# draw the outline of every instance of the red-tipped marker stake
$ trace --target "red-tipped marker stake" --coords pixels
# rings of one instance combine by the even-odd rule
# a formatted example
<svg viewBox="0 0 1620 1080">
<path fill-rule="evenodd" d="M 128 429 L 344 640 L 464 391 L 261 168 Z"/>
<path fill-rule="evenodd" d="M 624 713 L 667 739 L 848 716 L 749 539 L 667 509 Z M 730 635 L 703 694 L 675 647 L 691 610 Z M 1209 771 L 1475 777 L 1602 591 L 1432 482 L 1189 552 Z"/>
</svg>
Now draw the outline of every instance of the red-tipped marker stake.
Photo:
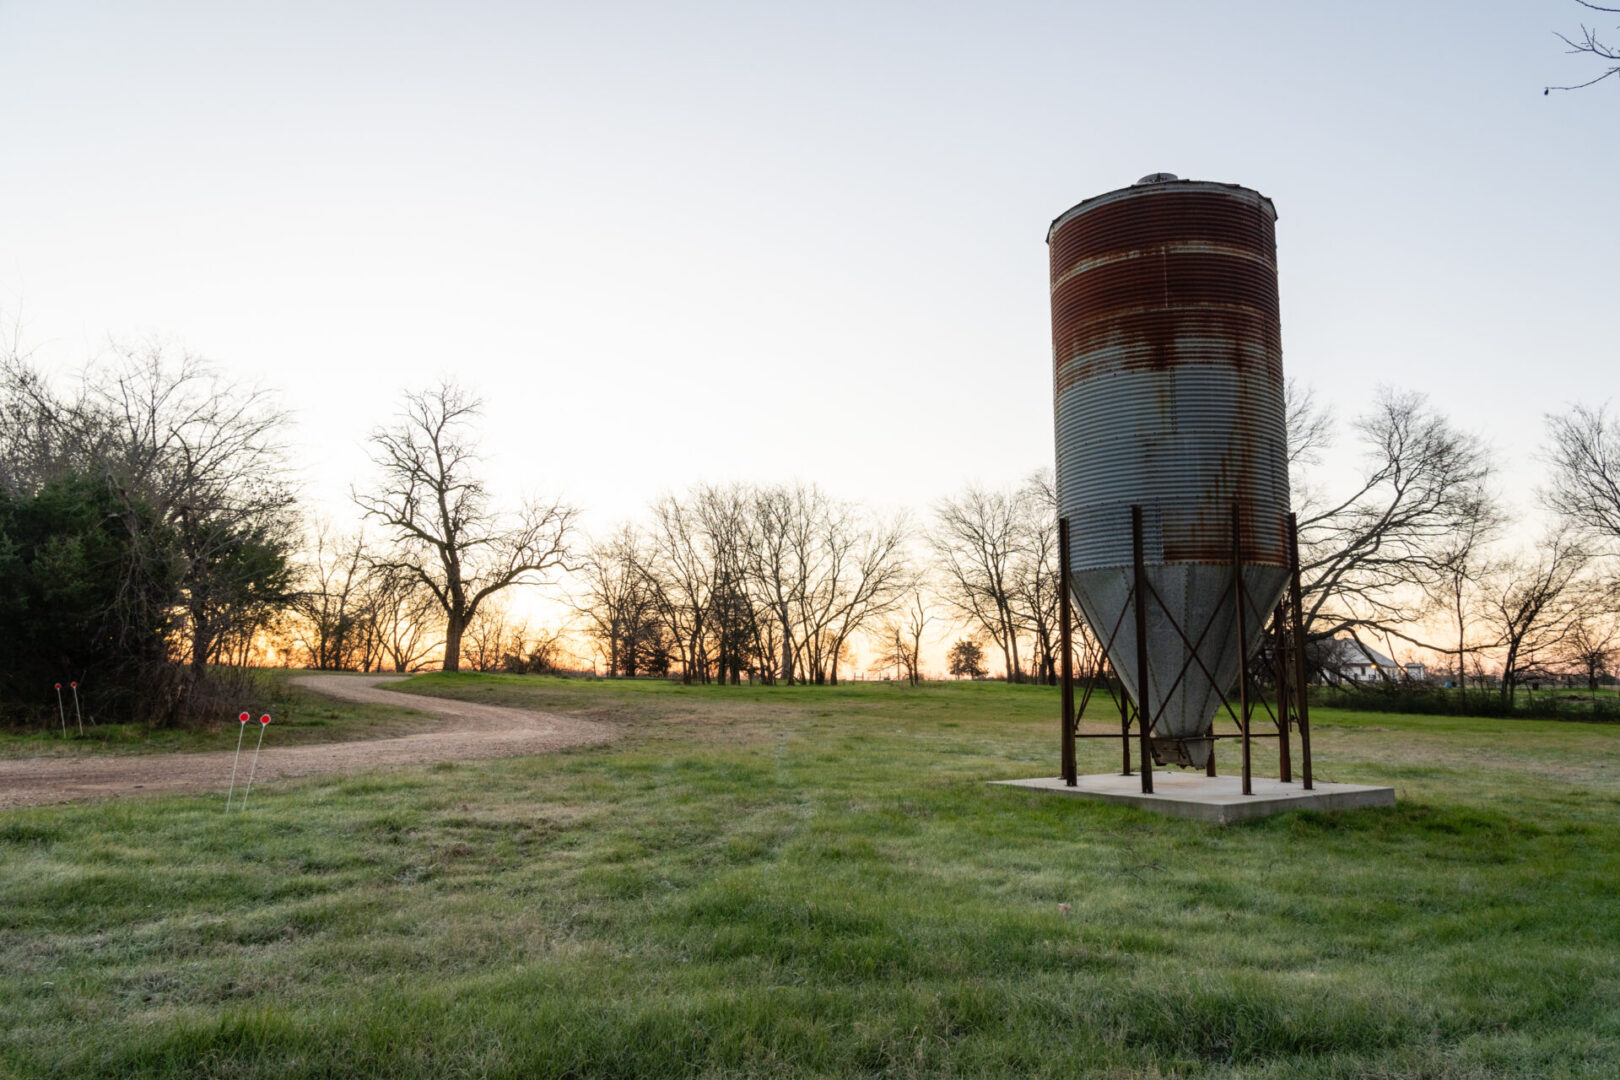
<svg viewBox="0 0 1620 1080">
<path fill-rule="evenodd" d="M 245 810 L 246 803 L 256 769 L 256 764 L 263 741 L 265 731 L 271 719 L 267 713 L 260 717 L 260 736 L 250 768 L 250 774 L 244 794 L 244 800 L 240 808 Z"/>
<path fill-rule="evenodd" d="M 77 682 L 73 680 L 70 684 L 75 702 L 76 718 L 79 734 L 83 735 L 83 729 L 82 712 L 77 694 Z"/>
<path fill-rule="evenodd" d="M 60 682 L 54 684 L 59 704 L 59 715 L 61 716 L 62 732 L 62 736 L 65 738 L 67 734 L 65 724 L 65 711 L 62 696 L 60 692 L 61 688 Z"/>
<path fill-rule="evenodd" d="M 239 714 L 239 738 L 233 765 L 226 809 L 228 813 L 234 791 L 234 782 L 237 770 L 243 738 L 250 715 L 248 712 L 244 711 Z"/>
</svg>

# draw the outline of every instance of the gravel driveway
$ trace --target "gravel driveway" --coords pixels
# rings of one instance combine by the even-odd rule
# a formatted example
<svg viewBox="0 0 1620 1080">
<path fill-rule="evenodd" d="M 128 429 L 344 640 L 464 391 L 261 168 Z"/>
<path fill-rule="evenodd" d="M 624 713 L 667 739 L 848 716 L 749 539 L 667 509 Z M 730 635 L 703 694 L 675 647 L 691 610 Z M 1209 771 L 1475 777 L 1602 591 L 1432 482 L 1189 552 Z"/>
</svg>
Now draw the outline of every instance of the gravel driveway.
<svg viewBox="0 0 1620 1080">
<path fill-rule="evenodd" d="M 396 692 L 381 687 L 404 676 L 310 674 L 292 680 L 306 690 L 345 701 L 392 705 L 440 717 L 445 723 L 434 731 L 392 738 L 277 748 L 272 730 L 257 765 L 254 786 L 294 777 L 363 771 L 379 767 L 526 755 L 609 741 L 614 731 L 607 725 L 555 714 Z M 229 783 L 234 751 L 0 760 L 0 808 L 176 791 L 225 791 Z M 244 751 L 238 786 L 246 779 L 249 755 Z"/>
</svg>

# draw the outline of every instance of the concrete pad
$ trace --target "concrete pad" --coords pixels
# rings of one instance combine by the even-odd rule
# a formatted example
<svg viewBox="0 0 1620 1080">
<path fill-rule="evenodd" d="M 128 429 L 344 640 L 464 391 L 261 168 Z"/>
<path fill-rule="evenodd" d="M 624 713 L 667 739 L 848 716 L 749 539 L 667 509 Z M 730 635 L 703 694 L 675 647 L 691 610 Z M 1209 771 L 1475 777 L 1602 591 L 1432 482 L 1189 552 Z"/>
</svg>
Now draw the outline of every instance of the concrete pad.
<svg viewBox="0 0 1620 1080">
<path fill-rule="evenodd" d="M 1140 775 L 1098 774 L 1079 776 L 1077 787 L 1067 787 L 1061 777 L 993 781 L 989 783 L 1099 800 L 1192 819 L 1223 824 L 1297 810 L 1334 811 L 1364 807 L 1393 807 L 1396 801 L 1393 788 L 1315 781 L 1312 791 L 1305 791 L 1300 781 L 1285 783 L 1274 778 L 1252 777 L 1253 795 L 1242 795 L 1241 775 L 1211 777 L 1189 771 L 1159 770 L 1153 774 L 1154 793 L 1143 794 Z"/>
</svg>

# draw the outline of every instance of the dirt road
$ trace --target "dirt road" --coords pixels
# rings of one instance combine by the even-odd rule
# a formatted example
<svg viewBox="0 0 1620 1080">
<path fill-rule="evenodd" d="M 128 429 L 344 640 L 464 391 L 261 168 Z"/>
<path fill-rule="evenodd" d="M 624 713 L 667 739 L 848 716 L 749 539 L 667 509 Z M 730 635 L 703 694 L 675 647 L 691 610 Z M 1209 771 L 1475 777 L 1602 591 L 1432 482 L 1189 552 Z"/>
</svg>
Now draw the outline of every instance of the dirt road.
<svg viewBox="0 0 1620 1080">
<path fill-rule="evenodd" d="M 361 771 L 379 767 L 533 754 L 608 741 L 613 735 L 609 726 L 561 715 L 394 692 L 379 687 L 403 677 L 319 674 L 293 680 L 304 689 L 346 701 L 394 705 L 443 718 L 443 726 L 434 731 L 394 738 L 278 748 L 270 740 L 259 760 L 253 787 L 292 777 Z M 176 791 L 225 791 L 230 778 L 233 752 L 20 759 L 0 761 L 0 808 Z M 244 752 L 239 787 L 247 774 L 248 755 Z"/>
</svg>

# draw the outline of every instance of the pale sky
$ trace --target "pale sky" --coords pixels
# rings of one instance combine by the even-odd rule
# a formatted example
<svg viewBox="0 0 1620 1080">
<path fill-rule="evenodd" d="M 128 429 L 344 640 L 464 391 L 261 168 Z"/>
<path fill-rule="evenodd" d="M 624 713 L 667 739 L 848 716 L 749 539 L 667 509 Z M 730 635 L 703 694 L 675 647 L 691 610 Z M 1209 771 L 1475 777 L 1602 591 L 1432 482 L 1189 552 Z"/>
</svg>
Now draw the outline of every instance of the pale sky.
<svg viewBox="0 0 1620 1080">
<path fill-rule="evenodd" d="M 1620 396 L 1614 315 L 1620 283 L 1620 81 L 1544 98 L 1541 88 L 1594 74 L 1552 36 L 1582 21 L 1571 2 L 1067 3 L 0 4 L 0 308 L 49 368 L 70 373 L 116 338 L 156 333 L 283 391 L 314 504 L 343 519 L 349 485 L 365 477 L 364 433 L 390 415 L 398 393 L 451 373 L 488 398 L 486 448 L 497 490 L 566 494 L 603 530 L 662 492 L 700 480 L 815 481 L 839 496 L 918 510 L 969 481 L 1010 484 L 1053 458 L 1045 227 L 1071 204 L 1156 171 L 1254 186 L 1277 204 L 1285 368 L 1349 418 L 1381 383 L 1427 392 L 1502 452 L 1506 493 L 1528 506 L 1544 412 Z"/>
</svg>

